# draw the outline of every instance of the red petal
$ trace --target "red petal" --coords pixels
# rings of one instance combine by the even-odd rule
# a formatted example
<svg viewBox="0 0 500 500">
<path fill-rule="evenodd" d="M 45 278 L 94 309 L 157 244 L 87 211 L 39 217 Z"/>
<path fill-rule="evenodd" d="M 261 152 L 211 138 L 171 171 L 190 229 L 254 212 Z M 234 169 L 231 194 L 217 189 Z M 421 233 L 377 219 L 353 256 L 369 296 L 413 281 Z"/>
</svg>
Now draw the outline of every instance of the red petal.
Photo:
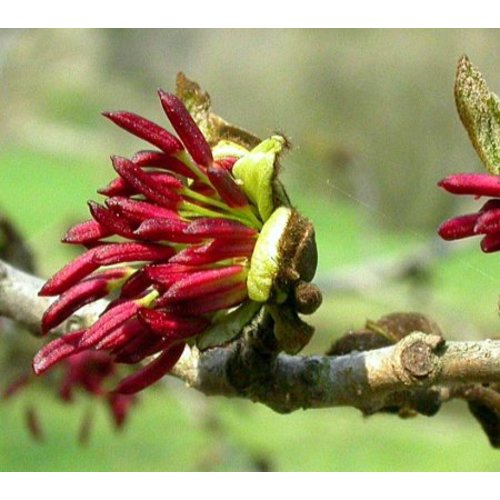
<svg viewBox="0 0 500 500">
<path fill-rule="evenodd" d="M 479 213 L 474 213 L 453 218 L 446 221 L 441 224 L 438 229 L 438 234 L 445 240 L 454 240 L 476 235 L 476 233 L 474 229 L 477 221 L 480 215 Z"/>
<path fill-rule="evenodd" d="M 197 178 L 193 171 L 180 160 L 172 156 L 167 155 L 164 153 L 156 151 L 141 151 L 132 156 L 132 162 L 141 167 L 153 167 L 170 170 L 171 172 L 193 179 L 197 179 Z"/>
<path fill-rule="evenodd" d="M 103 226 L 117 235 L 131 239 L 135 238 L 134 229 L 127 219 L 121 218 L 111 211 L 92 201 L 89 201 L 88 203 L 92 216 Z"/>
<path fill-rule="evenodd" d="M 171 219 L 156 218 L 146 220 L 136 229 L 135 234 L 141 238 L 154 241 L 162 241 L 178 243 L 200 243 L 202 239 L 195 235 L 186 234 L 185 231 L 188 225 L 187 223 L 178 219 Z"/>
<path fill-rule="evenodd" d="M 95 220 L 89 220 L 76 225 L 69 229 L 63 238 L 62 241 L 66 243 L 77 244 L 83 244 L 96 241 L 111 235 L 112 231 L 100 224 Z"/>
<path fill-rule="evenodd" d="M 33 363 L 33 369 L 36 375 L 42 374 L 55 364 L 65 358 L 80 351 L 79 342 L 86 330 L 81 330 L 67 334 L 51 342 L 40 349 L 34 358 Z"/>
<path fill-rule="evenodd" d="M 122 428 L 125 422 L 128 413 L 130 409 L 135 402 L 135 397 L 127 395 L 113 393 L 108 396 L 109 403 L 115 424 L 118 429 Z"/>
<path fill-rule="evenodd" d="M 438 185 L 450 193 L 480 196 L 500 196 L 500 176 L 478 173 L 476 174 L 464 173 L 451 175 L 440 181 Z"/>
<path fill-rule="evenodd" d="M 173 263 L 195 265 L 202 265 L 216 262 L 232 258 L 248 258 L 252 255 L 255 244 L 255 240 L 223 240 L 221 241 L 217 240 L 201 246 L 187 248 L 179 252 L 169 260 Z"/>
<path fill-rule="evenodd" d="M 122 347 L 132 339 L 144 333 L 145 329 L 144 324 L 136 318 L 131 319 L 126 321 L 112 331 L 103 339 L 95 345 L 95 349 L 100 350 L 116 349 Z"/>
<path fill-rule="evenodd" d="M 199 271 L 201 267 L 195 266 L 189 266 L 181 264 L 173 264 L 170 263 L 166 264 L 162 264 L 150 265 L 145 268 L 146 273 L 152 282 L 164 289 L 169 288 L 172 284 L 188 275 Z"/>
<path fill-rule="evenodd" d="M 162 300 L 171 299 L 174 301 L 199 298 L 225 289 L 237 283 L 245 282 L 247 273 L 245 266 L 236 265 L 216 269 L 206 270 L 193 273 L 175 282 L 163 296 Z"/>
<path fill-rule="evenodd" d="M 139 191 L 132 186 L 122 177 L 118 177 L 113 180 L 105 187 L 97 190 L 98 193 L 107 196 L 120 196 L 129 197 L 139 193 Z M 152 171 L 154 172 L 143 172 L 150 180 L 151 184 L 164 185 L 167 190 L 172 186 L 172 176 L 161 172 Z"/>
<path fill-rule="evenodd" d="M 52 303 L 45 312 L 42 318 L 42 333 L 45 334 L 50 330 L 61 323 L 76 311 L 85 305 L 104 297 L 109 293 L 108 286 L 108 281 L 100 278 L 94 279 L 90 278 L 74 285 L 61 295 L 59 299 Z"/>
<path fill-rule="evenodd" d="M 480 212 L 483 212 L 494 209 L 499 209 L 500 207 L 500 199 L 490 199 L 481 207 Z"/>
<path fill-rule="evenodd" d="M 211 323 L 206 318 L 196 317 L 184 317 L 178 316 L 157 310 L 147 309 L 141 309 L 138 313 L 138 317 L 146 324 L 151 331 L 159 335 L 164 336 L 171 340 L 181 340 L 198 334 L 204 331 Z"/>
<path fill-rule="evenodd" d="M 84 278 L 97 269 L 100 265 L 94 258 L 97 252 L 109 246 L 107 245 L 100 245 L 89 250 L 72 261 L 55 274 L 42 288 L 39 293 L 40 296 L 44 296 L 59 295 L 70 287 Z"/>
<path fill-rule="evenodd" d="M 149 329 L 140 336 L 133 339 L 121 348 L 113 351 L 114 357 L 116 363 L 132 364 L 136 364 L 153 355 L 168 348 L 172 345 L 172 341 L 159 336 L 149 331 Z M 146 327 L 143 323 L 143 328 L 147 328 Z"/>
<path fill-rule="evenodd" d="M 500 208 L 491 209 L 479 214 L 479 218 L 478 218 L 474 229 L 476 233 L 492 234 L 500 231 Z"/>
<path fill-rule="evenodd" d="M 174 255 L 175 251 L 172 247 L 157 244 L 136 242 L 137 243 L 130 243 L 115 243 L 98 247 L 97 246 L 94 259 L 98 266 L 105 265 L 111 265 L 124 262 L 148 261 L 165 260 Z"/>
<path fill-rule="evenodd" d="M 97 190 L 98 193 L 106 196 L 129 196 L 133 195 L 138 192 L 130 186 L 121 176 L 112 180 L 108 185 L 101 189 Z"/>
<path fill-rule="evenodd" d="M 133 319 L 141 324 L 141 330 L 140 334 L 129 338 L 112 349 L 110 353 L 116 363 L 134 364 L 141 360 L 143 352 L 148 352 L 152 346 L 157 344 L 159 340 L 157 335 L 153 334 L 145 324 L 137 318 Z"/>
<path fill-rule="evenodd" d="M 239 222 L 231 220 L 219 218 L 200 218 L 191 222 L 184 232 L 187 234 L 191 234 L 201 236 L 205 238 L 222 239 L 253 238 L 257 235 L 257 231 Z"/>
<path fill-rule="evenodd" d="M 207 167 L 212 164 L 213 160 L 211 149 L 205 138 L 182 102 L 175 95 L 159 90 L 159 94 L 162 105 L 172 125 L 194 161 L 200 165 Z"/>
<path fill-rule="evenodd" d="M 158 147 L 169 154 L 174 154 L 183 150 L 183 146 L 178 139 L 166 130 L 154 123 L 133 113 L 127 112 L 106 112 L 102 114 L 120 127 L 135 135 L 140 138 L 145 140 Z"/>
<path fill-rule="evenodd" d="M 488 253 L 494 252 L 500 250 L 500 233 L 496 233 L 492 234 L 487 234 L 481 241 L 481 248 L 483 252 Z"/>
<path fill-rule="evenodd" d="M 153 384 L 162 378 L 165 374 L 169 372 L 177 362 L 181 356 L 186 344 L 182 343 L 173 346 L 162 354 L 152 362 L 145 367 L 128 377 L 122 380 L 114 392 L 124 394 L 130 394 L 135 393 Z"/>
<path fill-rule="evenodd" d="M 182 201 L 182 197 L 175 191 L 182 188 L 182 183 L 177 179 L 172 176 L 162 174 L 162 182 L 158 182 L 157 177 L 145 172 L 139 167 L 125 158 L 114 156 L 112 159 L 113 166 L 119 175 L 125 179 L 127 183 L 147 198 L 163 206 L 170 208 L 176 208 L 178 204 Z"/>
<path fill-rule="evenodd" d="M 123 197 L 113 197 L 106 200 L 106 203 L 110 209 L 122 215 L 133 222 L 141 222 L 147 219 L 156 218 L 169 218 L 178 219 L 179 215 L 175 211 L 150 203 L 144 201 L 134 200 Z"/>
<path fill-rule="evenodd" d="M 143 268 L 138 270 L 133 274 L 130 277 L 122 286 L 120 294 L 120 298 L 132 298 L 136 297 L 147 289 L 151 284 L 151 280 Z"/>
<path fill-rule="evenodd" d="M 239 283 L 226 289 L 220 290 L 213 294 L 196 299 L 173 303 L 170 298 L 160 297 L 154 304 L 159 308 L 165 308 L 166 311 L 175 314 L 186 316 L 196 316 L 221 310 L 236 306 L 247 299 L 247 290 L 246 283 Z"/>
<path fill-rule="evenodd" d="M 243 207 L 248 205 L 248 199 L 234 179 L 229 170 L 214 166 L 207 169 L 207 174 L 210 181 L 224 202 L 230 207 Z"/>
<path fill-rule="evenodd" d="M 100 342 L 116 328 L 136 314 L 139 306 L 135 301 L 126 301 L 106 310 L 100 317 L 84 334 L 81 339 L 78 346 L 81 349 L 87 349 L 94 346 Z"/>
<path fill-rule="evenodd" d="M 189 188 L 190 190 L 208 197 L 213 197 L 217 196 L 217 192 L 211 185 L 201 181 L 196 181 L 191 184 L 190 184 Z"/>
</svg>

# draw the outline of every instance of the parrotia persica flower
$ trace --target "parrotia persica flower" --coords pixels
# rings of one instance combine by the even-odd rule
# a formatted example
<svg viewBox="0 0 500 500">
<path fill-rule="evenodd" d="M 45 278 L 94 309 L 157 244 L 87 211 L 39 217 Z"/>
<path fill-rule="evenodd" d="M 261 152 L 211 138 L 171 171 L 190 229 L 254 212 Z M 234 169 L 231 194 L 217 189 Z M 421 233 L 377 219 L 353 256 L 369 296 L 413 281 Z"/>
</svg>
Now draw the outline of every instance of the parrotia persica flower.
<svg viewBox="0 0 500 500">
<path fill-rule="evenodd" d="M 239 334 L 264 305 L 274 318 L 277 348 L 295 353 L 306 344 L 313 330 L 296 313 L 310 314 L 320 305 L 321 295 L 311 282 L 318 262 L 312 224 L 292 209 L 284 189 L 278 179 L 279 157 L 288 142 L 278 134 L 261 141 L 252 135 L 229 124 L 211 112 L 209 96 L 180 73 L 177 82 L 177 95 L 159 91 L 159 99 L 176 135 L 148 120 L 130 112 L 110 112 L 103 115 L 120 127 L 151 144 L 155 149 L 139 151 L 130 159 L 114 155 L 110 160 L 118 176 L 98 192 L 105 197 L 103 203 L 89 202 L 91 219 L 72 227 L 62 240 L 66 243 L 84 245 L 86 251 L 54 275 L 42 288 L 40 296 L 59 296 L 44 314 L 42 332 L 46 334 L 86 304 L 107 297 L 109 304 L 94 324 L 56 339 L 40 350 L 33 362 L 34 373 L 42 374 L 52 366 L 77 353 L 104 352 L 116 363 L 141 364 L 137 371 L 120 382 L 113 392 L 124 394 L 134 393 L 154 383 L 171 370 L 183 353 L 186 343 L 195 344 L 201 349 L 224 343 Z"/>
<path fill-rule="evenodd" d="M 484 197 L 491 198 L 483 203 L 477 212 L 467 214 L 452 218 L 442 223 L 437 231 L 444 240 L 453 240 L 476 236 L 481 236 L 481 249 L 485 252 L 494 252 L 500 250 L 500 176 L 486 173 L 463 173 L 451 175 L 440 181 L 438 185 L 450 193 L 461 195 L 471 195 L 477 198 Z"/>
</svg>

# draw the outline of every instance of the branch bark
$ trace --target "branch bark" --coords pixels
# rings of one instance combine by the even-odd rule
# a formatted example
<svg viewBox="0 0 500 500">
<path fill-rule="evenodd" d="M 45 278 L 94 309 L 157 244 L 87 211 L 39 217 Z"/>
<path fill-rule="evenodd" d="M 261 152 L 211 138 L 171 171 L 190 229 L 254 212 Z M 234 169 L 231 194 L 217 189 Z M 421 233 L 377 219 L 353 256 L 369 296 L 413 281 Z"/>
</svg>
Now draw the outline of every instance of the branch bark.
<svg viewBox="0 0 500 500">
<path fill-rule="evenodd" d="M 54 299 L 45 297 L 39 297 L 38 292 L 45 281 L 30 274 L 24 272 L 8 264 L 0 259 L 0 315 L 10 319 L 20 324 L 33 334 L 37 336 L 41 334 L 40 324 L 43 313 Z M 59 335 L 91 325 L 97 318 L 106 305 L 106 301 L 102 300 L 91 304 L 83 308 L 59 326 L 54 332 Z"/>
<path fill-rule="evenodd" d="M 441 403 L 453 397 L 475 384 L 500 382 L 500 341 L 458 342 L 446 341 L 438 335 L 413 332 L 395 345 L 371 351 L 357 352 L 342 356 L 291 356 L 277 353 L 265 348 L 259 340 L 267 335 L 270 324 L 265 321 L 256 321 L 245 330 L 240 338 L 228 345 L 201 352 L 195 348 L 187 349 L 171 374 L 207 395 L 220 395 L 228 397 L 241 397 L 265 404 L 277 411 L 285 413 L 298 409 L 349 406 L 357 408 L 367 414 L 382 410 L 409 408 L 429 415 L 435 413 Z M 40 318 L 50 301 L 37 296 L 42 283 L 40 279 L 22 272 L 0 261 L 0 315 L 13 319 L 35 334 L 39 332 Z M 57 333 L 61 334 L 92 323 L 105 305 L 105 300 L 85 308 L 61 325 Z"/>
<path fill-rule="evenodd" d="M 192 387 L 208 395 L 217 395 L 245 397 L 267 405 L 277 411 L 285 413 L 299 409 L 352 406 L 368 414 L 387 408 L 414 407 L 425 399 L 440 403 L 453 397 L 457 386 L 467 387 L 479 383 L 490 383 L 500 380 L 500 341 L 487 340 L 478 342 L 445 342 L 442 337 L 414 332 L 393 346 L 366 352 L 356 352 L 342 356 L 292 356 L 280 354 L 265 361 L 265 356 L 258 352 L 248 353 L 250 349 L 244 340 L 228 347 L 217 348 L 201 353 L 194 348 L 181 359 L 172 372 Z"/>
</svg>

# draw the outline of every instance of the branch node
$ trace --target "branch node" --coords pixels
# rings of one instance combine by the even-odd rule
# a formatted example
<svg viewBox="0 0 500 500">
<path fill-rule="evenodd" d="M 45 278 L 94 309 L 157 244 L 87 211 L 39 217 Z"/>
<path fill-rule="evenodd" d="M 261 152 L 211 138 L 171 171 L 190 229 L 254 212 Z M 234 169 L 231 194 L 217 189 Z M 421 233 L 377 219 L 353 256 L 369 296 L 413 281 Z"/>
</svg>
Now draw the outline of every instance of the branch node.
<svg viewBox="0 0 500 500">
<path fill-rule="evenodd" d="M 434 380 L 441 370 L 441 364 L 440 357 L 436 354 L 436 350 L 444 344 L 444 339 L 438 335 L 428 334 L 421 332 L 414 332 L 404 338 L 397 344 L 393 359 L 393 367 L 398 378 L 406 385 L 427 385 Z"/>
</svg>

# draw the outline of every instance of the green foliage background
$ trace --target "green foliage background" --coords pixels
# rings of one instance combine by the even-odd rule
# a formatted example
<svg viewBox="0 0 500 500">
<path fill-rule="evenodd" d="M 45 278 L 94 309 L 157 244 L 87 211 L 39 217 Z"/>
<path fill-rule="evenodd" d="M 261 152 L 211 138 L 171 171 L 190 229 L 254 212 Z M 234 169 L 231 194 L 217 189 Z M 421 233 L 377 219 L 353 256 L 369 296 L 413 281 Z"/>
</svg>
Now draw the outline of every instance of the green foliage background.
<svg viewBox="0 0 500 500">
<path fill-rule="evenodd" d="M 95 190 L 113 177 L 109 154 L 129 155 L 145 146 L 99 116 L 104 109 L 127 109 L 166 124 L 155 94 L 156 88 L 173 89 L 176 71 L 182 70 L 210 92 L 216 113 L 264 137 L 275 130 L 286 132 L 295 146 L 284 161 L 283 178 L 295 203 L 316 225 L 320 256 L 318 282 L 328 291 L 325 302 L 313 319 L 317 333 L 307 352 L 322 352 L 346 330 L 393 311 L 416 310 L 434 317 L 449 339 L 471 339 L 498 336 L 497 298 L 500 268 L 497 256 L 480 254 L 477 241 L 442 245 L 434 234 L 440 220 L 476 206 L 473 200 L 457 199 L 438 190 L 436 182 L 449 173 L 482 169 L 454 110 L 453 83 L 456 62 L 463 52 L 482 70 L 492 90 L 500 93 L 499 30 L 2 30 L 0 34 L 0 209 L 15 223 L 34 250 L 39 273 L 46 278 L 73 255 L 58 241 L 70 223 L 87 218 L 86 199 L 98 199 Z M 164 385 L 144 395 L 122 433 L 115 434 L 103 407 L 78 399 L 73 406 L 63 405 L 43 387 L 32 387 L 13 400 L 0 402 L 0 470 L 256 470 L 500 470 L 500 456 L 490 448 L 478 425 L 459 402 L 448 405 L 436 417 L 404 420 L 382 414 L 366 419 L 353 409 L 341 409 L 301 412 L 284 416 L 248 402 L 204 397 L 169 379 Z M 369 262 L 392 261 L 412 256 L 424 246 L 435 245 L 437 258 L 415 278 L 350 293 L 334 292 L 330 277 L 339 272 L 356 277 Z M 36 406 L 45 432 L 43 442 L 33 442 L 24 428 L 24 409 Z M 89 443 L 83 447 L 76 442 L 82 414 L 93 409 L 95 423 Z M 29 348 L 35 351 L 40 342 L 33 339 Z"/>
</svg>

